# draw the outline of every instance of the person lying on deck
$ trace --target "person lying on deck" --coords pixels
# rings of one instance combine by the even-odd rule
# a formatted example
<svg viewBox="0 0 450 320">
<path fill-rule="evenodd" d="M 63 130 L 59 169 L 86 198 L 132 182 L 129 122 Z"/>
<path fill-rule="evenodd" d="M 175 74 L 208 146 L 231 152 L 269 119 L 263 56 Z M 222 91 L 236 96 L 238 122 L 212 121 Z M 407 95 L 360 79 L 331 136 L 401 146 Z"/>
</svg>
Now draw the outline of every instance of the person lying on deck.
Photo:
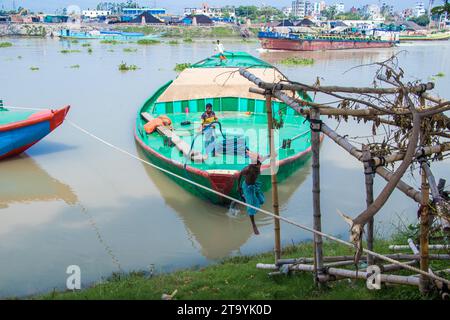
<svg viewBox="0 0 450 320">
<path fill-rule="evenodd" d="M 256 155 L 256 159 L 252 157 L 255 155 L 255 154 L 248 151 L 249 156 L 253 159 L 252 163 L 245 168 L 241 171 L 238 180 L 238 191 L 241 195 L 244 201 L 248 204 L 254 207 L 259 208 L 264 204 L 265 200 L 264 195 L 261 190 L 261 184 L 258 180 L 261 173 L 261 166 L 264 161 L 271 156 L 264 157 L 262 158 L 258 155 Z M 247 212 L 250 218 L 255 235 L 259 235 L 259 231 L 257 227 L 255 222 L 254 215 L 256 214 L 257 210 L 253 208 L 247 207 Z M 245 177 L 244 181 L 241 182 L 243 177 Z"/>
</svg>

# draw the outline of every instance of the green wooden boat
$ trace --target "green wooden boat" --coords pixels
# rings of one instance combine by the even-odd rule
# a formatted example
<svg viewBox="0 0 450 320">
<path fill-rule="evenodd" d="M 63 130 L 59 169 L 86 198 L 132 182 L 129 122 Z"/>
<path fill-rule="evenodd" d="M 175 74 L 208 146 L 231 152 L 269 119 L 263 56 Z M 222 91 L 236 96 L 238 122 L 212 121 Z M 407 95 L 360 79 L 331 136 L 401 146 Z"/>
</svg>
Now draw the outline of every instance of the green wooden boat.
<svg viewBox="0 0 450 320">
<path fill-rule="evenodd" d="M 249 88 L 256 86 L 238 74 L 239 68 L 245 68 L 265 81 L 272 82 L 287 79 L 272 65 L 244 52 L 225 53 L 227 60 L 221 60 L 217 54 L 199 62 L 181 72 L 176 79 L 165 84 L 150 97 L 139 110 L 136 121 L 135 138 L 151 162 L 180 176 L 222 193 L 239 199 L 237 184 L 240 171 L 255 159 L 256 154 L 263 156 L 269 155 L 267 131 L 267 116 L 264 98 L 260 95 L 249 92 Z M 280 101 L 272 100 L 272 109 L 275 121 L 282 126 L 274 132 L 277 154 L 277 178 L 280 183 L 290 176 L 309 159 L 311 148 L 311 135 L 309 122 L 301 115 Z M 220 122 L 214 124 L 216 136 L 216 155 L 206 154 L 204 139 L 206 135 L 202 133 L 200 120 L 207 104 L 211 104 Z M 187 190 L 216 204 L 226 204 L 230 202 L 225 198 L 169 175 Z M 172 122 L 171 126 L 159 126 L 155 132 L 148 134 L 145 129 L 146 124 L 161 115 L 169 117 Z M 261 180 L 263 191 L 271 188 L 269 160 L 263 162 Z M 310 99 L 305 93 L 297 92 L 303 98 Z"/>
</svg>

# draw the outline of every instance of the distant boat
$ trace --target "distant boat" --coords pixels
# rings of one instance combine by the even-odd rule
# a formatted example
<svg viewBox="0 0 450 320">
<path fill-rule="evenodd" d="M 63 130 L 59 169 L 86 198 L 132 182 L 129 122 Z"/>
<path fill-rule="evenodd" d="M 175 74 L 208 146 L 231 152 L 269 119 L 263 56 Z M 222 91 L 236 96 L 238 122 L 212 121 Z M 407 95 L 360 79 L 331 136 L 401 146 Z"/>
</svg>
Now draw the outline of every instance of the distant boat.
<svg viewBox="0 0 450 320">
<path fill-rule="evenodd" d="M 445 41 L 450 39 L 450 33 L 446 32 L 448 33 L 440 33 L 420 34 L 406 34 L 400 35 L 400 41 Z"/>
<path fill-rule="evenodd" d="M 68 106 L 58 110 L 24 111 L 15 111 L 0 106 L 0 160 L 12 156 L 17 155 L 23 152 L 45 137 L 63 123 L 70 107 Z"/>
<path fill-rule="evenodd" d="M 139 110 L 136 123 L 135 138 L 151 162 L 182 177 L 234 198 L 240 198 L 238 191 L 238 179 L 240 172 L 253 160 L 248 156 L 247 149 L 253 156 L 257 153 L 263 156 L 268 155 L 267 124 L 266 102 L 262 96 L 248 91 L 256 86 L 239 74 L 239 68 L 245 68 L 267 82 L 277 82 L 287 79 L 275 67 L 245 52 L 225 52 L 226 61 L 215 55 L 193 65 L 181 72 L 175 80 L 169 82 L 156 91 Z M 275 142 L 277 150 L 278 181 L 282 182 L 302 166 L 309 158 L 311 147 L 311 135 L 310 124 L 303 116 L 280 101 L 273 99 L 272 104 L 273 113 L 283 124 L 276 132 Z M 202 132 L 199 132 L 199 121 L 207 103 L 211 103 L 219 120 L 213 129 L 216 134 L 215 155 L 208 153 Z M 228 204 L 229 200 L 181 180 L 174 178 L 183 188 L 204 199 L 216 204 Z M 271 188 L 269 161 L 265 161 L 262 165 L 261 186 L 263 191 Z M 172 121 L 171 127 L 159 125 L 153 133 L 147 133 L 149 128 L 153 123 L 168 117 Z M 305 93 L 297 92 L 295 96 L 310 99 Z"/>
<path fill-rule="evenodd" d="M 307 34 L 291 33 L 265 32 L 261 31 L 258 35 L 260 41 L 263 49 L 276 50 L 305 51 L 339 50 L 350 49 L 384 48 L 393 47 L 398 41 L 398 36 L 393 32 L 383 32 L 383 34 L 389 34 L 387 38 L 379 36 L 369 36 L 346 34 Z"/>
<path fill-rule="evenodd" d="M 59 37 L 62 39 L 95 40 L 109 40 L 126 41 L 130 41 L 144 39 L 155 39 L 159 37 L 159 35 L 149 35 L 147 36 L 143 33 L 126 32 L 118 31 L 103 30 L 99 31 L 96 30 L 92 31 L 76 31 L 68 29 L 60 30 Z"/>
</svg>

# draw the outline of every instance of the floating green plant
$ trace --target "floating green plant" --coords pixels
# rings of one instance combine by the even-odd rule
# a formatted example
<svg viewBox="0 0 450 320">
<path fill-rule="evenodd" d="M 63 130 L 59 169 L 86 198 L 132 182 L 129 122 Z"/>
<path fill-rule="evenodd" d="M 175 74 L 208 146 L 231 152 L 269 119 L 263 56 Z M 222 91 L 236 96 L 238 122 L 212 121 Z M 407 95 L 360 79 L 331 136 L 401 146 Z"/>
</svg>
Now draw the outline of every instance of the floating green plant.
<svg viewBox="0 0 450 320">
<path fill-rule="evenodd" d="M 132 71 L 140 69 L 135 65 L 129 65 L 123 62 L 119 65 L 119 68 L 118 66 L 119 71 Z"/>
<path fill-rule="evenodd" d="M 70 68 L 75 69 L 77 69 L 81 67 L 79 66 L 81 65 L 78 64 L 70 66 Z"/>
<path fill-rule="evenodd" d="M 121 43 L 122 42 L 115 40 L 103 40 L 99 43 L 106 44 L 116 45 Z"/>
<path fill-rule="evenodd" d="M 60 51 L 62 54 L 77 53 L 82 52 L 79 50 L 69 50 L 65 49 Z"/>
<path fill-rule="evenodd" d="M 22 55 L 21 57 L 20 55 L 16 58 L 21 59 L 22 59 Z"/>
<path fill-rule="evenodd" d="M 288 65 L 311 65 L 315 63 L 315 60 L 311 58 L 311 59 L 306 58 L 290 57 L 291 58 L 287 58 L 280 61 L 281 64 Z"/>
<path fill-rule="evenodd" d="M 176 40 L 170 40 L 168 43 L 168 44 L 173 45 L 177 45 L 180 43 Z"/>
<path fill-rule="evenodd" d="M 442 72 L 440 72 L 435 75 L 432 77 L 445 77 L 445 74 Z"/>
<path fill-rule="evenodd" d="M 182 40 L 184 41 L 182 42 L 188 43 L 192 43 L 195 41 L 191 38 L 186 38 Z"/>
<path fill-rule="evenodd" d="M 152 45 L 159 44 L 160 42 L 159 40 L 149 39 L 141 39 L 137 41 L 137 44 L 142 45 Z"/>
<path fill-rule="evenodd" d="M 88 48 L 87 52 L 90 54 L 94 53 L 93 52 L 93 49 L 92 48 Z"/>
<path fill-rule="evenodd" d="M 82 44 L 82 47 L 89 47 L 92 45 L 89 43 L 86 43 Z"/>
<path fill-rule="evenodd" d="M 79 42 L 78 40 L 72 40 L 71 43 L 76 44 L 80 43 Z"/>
<path fill-rule="evenodd" d="M 137 49 L 135 48 L 124 48 L 123 51 L 126 52 L 130 53 L 133 52 L 137 52 Z"/>
<path fill-rule="evenodd" d="M 39 69 L 39 67 L 35 67 L 34 66 L 30 67 L 30 70 L 33 71 L 38 71 Z"/>
<path fill-rule="evenodd" d="M 9 42 L 0 42 L 0 48 L 2 48 L 11 47 L 13 44 Z"/>
<path fill-rule="evenodd" d="M 176 64 L 176 67 L 175 65 L 174 71 L 179 72 L 181 72 L 186 69 L 191 67 L 191 64 L 189 63 L 179 63 L 181 64 Z"/>
</svg>

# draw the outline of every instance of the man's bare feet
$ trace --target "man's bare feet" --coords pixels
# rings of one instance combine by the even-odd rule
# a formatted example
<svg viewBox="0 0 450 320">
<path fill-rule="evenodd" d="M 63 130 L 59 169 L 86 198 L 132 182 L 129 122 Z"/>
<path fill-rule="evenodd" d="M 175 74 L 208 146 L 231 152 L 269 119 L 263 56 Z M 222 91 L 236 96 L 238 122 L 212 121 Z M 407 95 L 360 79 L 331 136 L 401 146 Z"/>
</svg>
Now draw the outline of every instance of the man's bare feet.
<svg viewBox="0 0 450 320">
<path fill-rule="evenodd" d="M 255 235 L 259 235 L 260 234 L 259 231 L 256 226 L 253 226 L 253 230 Z"/>
</svg>

